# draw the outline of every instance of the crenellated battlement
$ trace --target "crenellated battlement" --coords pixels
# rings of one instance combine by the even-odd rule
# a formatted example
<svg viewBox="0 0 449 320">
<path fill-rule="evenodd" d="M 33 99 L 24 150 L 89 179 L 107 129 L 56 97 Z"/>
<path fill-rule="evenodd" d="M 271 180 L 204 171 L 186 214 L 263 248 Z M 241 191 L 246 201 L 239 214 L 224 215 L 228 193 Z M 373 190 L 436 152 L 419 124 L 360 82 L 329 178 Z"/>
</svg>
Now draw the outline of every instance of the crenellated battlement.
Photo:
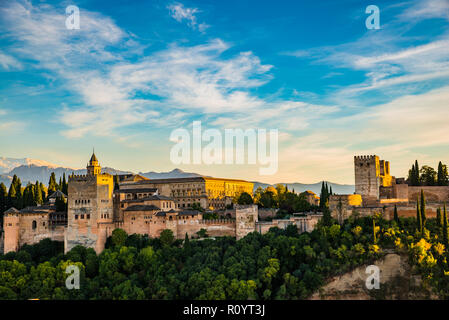
<svg viewBox="0 0 449 320">
<path fill-rule="evenodd" d="M 68 179 L 69 182 L 73 181 L 80 182 L 89 182 L 96 181 L 96 177 L 92 175 L 70 175 Z"/>
<path fill-rule="evenodd" d="M 235 224 L 236 221 L 233 219 L 201 219 L 203 220 L 199 220 L 199 224 Z"/>
<path fill-rule="evenodd" d="M 358 156 L 354 156 L 354 161 L 357 162 L 367 162 L 375 160 L 377 156 L 375 155 L 362 155 Z"/>
</svg>

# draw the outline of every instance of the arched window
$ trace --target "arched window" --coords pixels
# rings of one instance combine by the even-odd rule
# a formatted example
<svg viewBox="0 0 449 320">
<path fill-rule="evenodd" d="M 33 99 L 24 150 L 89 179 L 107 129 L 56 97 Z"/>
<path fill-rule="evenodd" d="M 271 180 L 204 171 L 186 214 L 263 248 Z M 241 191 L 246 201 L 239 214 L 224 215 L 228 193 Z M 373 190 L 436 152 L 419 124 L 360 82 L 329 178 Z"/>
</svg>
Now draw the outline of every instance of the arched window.
<svg viewBox="0 0 449 320">
<path fill-rule="evenodd" d="M 32 228 L 33 230 L 37 228 L 37 222 L 34 220 L 32 223 Z"/>
</svg>

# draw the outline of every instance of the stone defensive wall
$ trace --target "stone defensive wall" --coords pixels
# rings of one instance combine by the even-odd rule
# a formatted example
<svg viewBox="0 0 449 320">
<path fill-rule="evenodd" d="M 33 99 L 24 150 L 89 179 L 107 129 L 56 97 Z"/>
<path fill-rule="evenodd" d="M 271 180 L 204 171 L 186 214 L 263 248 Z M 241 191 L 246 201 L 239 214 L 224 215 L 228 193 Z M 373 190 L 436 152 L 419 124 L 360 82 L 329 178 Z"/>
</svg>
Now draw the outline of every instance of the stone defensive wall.
<svg viewBox="0 0 449 320">
<path fill-rule="evenodd" d="M 280 229 L 286 229 L 290 225 L 296 225 L 299 233 L 307 232 L 311 232 L 315 227 L 319 220 L 322 218 L 322 214 L 315 214 L 311 215 L 308 215 L 304 217 L 292 217 L 288 219 L 275 219 L 271 221 L 262 221 L 256 222 L 256 231 L 262 234 L 264 234 L 268 232 L 270 228 L 276 227 Z"/>
<path fill-rule="evenodd" d="M 185 223 L 184 224 L 182 220 L 178 220 L 176 231 L 176 235 L 178 239 L 184 239 L 186 232 L 190 238 L 190 236 L 196 236 L 196 233 L 202 229 L 206 230 L 208 235 L 212 237 L 217 236 L 230 236 L 234 237 L 236 232 L 235 220 L 227 219 L 205 220 L 203 220 L 189 221 L 192 223 Z"/>
<path fill-rule="evenodd" d="M 416 202 L 417 196 L 419 196 L 422 189 L 424 192 L 425 198 L 427 202 L 449 202 L 449 186 L 408 186 L 408 198 L 410 202 Z"/>
<path fill-rule="evenodd" d="M 377 213 L 382 213 L 384 218 L 388 220 L 394 218 L 394 203 L 386 204 L 381 206 L 363 207 L 346 208 L 343 212 L 344 212 L 344 219 L 348 218 L 352 215 L 356 216 L 361 217 L 371 216 Z M 416 203 L 406 203 L 408 204 L 400 203 L 396 203 L 399 218 L 400 217 L 409 217 L 416 218 Z M 426 218 L 435 218 L 437 209 L 442 207 L 442 203 L 426 203 Z M 332 212 L 332 216 L 337 219 L 338 217 L 336 212 Z"/>
</svg>

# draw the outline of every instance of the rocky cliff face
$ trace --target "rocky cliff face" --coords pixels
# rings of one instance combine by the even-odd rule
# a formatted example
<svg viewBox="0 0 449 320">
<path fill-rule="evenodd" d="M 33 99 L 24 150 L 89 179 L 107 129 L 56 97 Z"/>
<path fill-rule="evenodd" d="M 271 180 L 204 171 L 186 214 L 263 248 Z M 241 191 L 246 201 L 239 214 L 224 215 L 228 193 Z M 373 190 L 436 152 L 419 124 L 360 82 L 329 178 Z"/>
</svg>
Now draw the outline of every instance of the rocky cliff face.
<svg viewBox="0 0 449 320">
<path fill-rule="evenodd" d="M 311 296 L 310 300 L 367 300 L 378 299 L 385 300 L 438 299 L 438 296 L 431 293 L 429 289 L 423 287 L 420 275 L 414 275 L 408 263 L 408 257 L 404 254 L 388 253 L 383 258 L 372 263 L 380 268 L 380 288 L 368 290 L 365 283 L 369 274 L 366 273 L 366 266 L 359 267 L 352 271 L 340 276 L 335 277 L 317 292 Z"/>
</svg>

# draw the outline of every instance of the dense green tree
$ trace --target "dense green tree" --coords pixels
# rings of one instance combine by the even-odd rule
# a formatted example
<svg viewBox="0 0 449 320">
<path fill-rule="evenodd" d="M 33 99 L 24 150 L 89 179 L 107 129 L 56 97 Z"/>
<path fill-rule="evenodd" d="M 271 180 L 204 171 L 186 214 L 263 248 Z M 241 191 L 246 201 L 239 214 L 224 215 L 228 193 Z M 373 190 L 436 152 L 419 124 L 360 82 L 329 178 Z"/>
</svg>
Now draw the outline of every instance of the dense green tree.
<svg viewBox="0 0 449 320">
<path fill-rule="evenodd" d="M 209 235 L 207 235 L 207 230 L 202 228 L 195 234 L 197 234 L 199 238 L 205 238 Z"/>
<path fill-rule="evenodd" d="M 261 196 L 259 201 L 258 204 L 260 206 L 264 208 L 275 208 L 276 206 L 276 201 L 273 192 L 271 191 L 266 190 Z"/>
<path fill-rule="evenodd" d="M 127 238 L 127 233 L 122 229 L 118 228 L 113 230 L 111 238 L 113 245 L 118 247 L 123 246 L 125 245 Z"/>
<path fill-rule="evenodd" d="M 64 196 L 58 196 L 55 201 L 56 210 L 59 212 L 66 212 L 68 210 L 67 206 L 67 202 Z"/>
<path fill-rule="evenodd" d="M 442 164 L 441 160 L 438 165 L 437 181 L 437 185 L 440 186 L 447 186 L 449 182 L 448 174 L 448 170 L 446 165 Z"/>
<path fill-rule="evenodd" d="M 430 186 L 435 186 L 437 183 L 437 173 L 432 167 L 425 165 L 420 169 L 420 181 L 421 185 Z"/>
<path fill-rule="evenodd" d="M 246 192 L 242 192 L 239 196 L 237 200 L 237 203 L 241 205 L 249 205 L 254 203 L 252 198 L 250 194 Z"/>
<path fill-rule="evenodd" d="M 168 229 L 164 229 L 161 233 L 160 236 L 160 240 L 162 244 L 163 245 L 167 245 L 167 246 L 171 245 L 174 241 L 175 240 L 174 237 L 172 230 Z"/>
<path fill-rule="evenodd" d="M 35 187 L 31 183 L 27 183 L 29 184 L 25 187 L 23 194 L 23 207 L 33 206 L 36 205 L 35 198 Z"/>
</svg>

